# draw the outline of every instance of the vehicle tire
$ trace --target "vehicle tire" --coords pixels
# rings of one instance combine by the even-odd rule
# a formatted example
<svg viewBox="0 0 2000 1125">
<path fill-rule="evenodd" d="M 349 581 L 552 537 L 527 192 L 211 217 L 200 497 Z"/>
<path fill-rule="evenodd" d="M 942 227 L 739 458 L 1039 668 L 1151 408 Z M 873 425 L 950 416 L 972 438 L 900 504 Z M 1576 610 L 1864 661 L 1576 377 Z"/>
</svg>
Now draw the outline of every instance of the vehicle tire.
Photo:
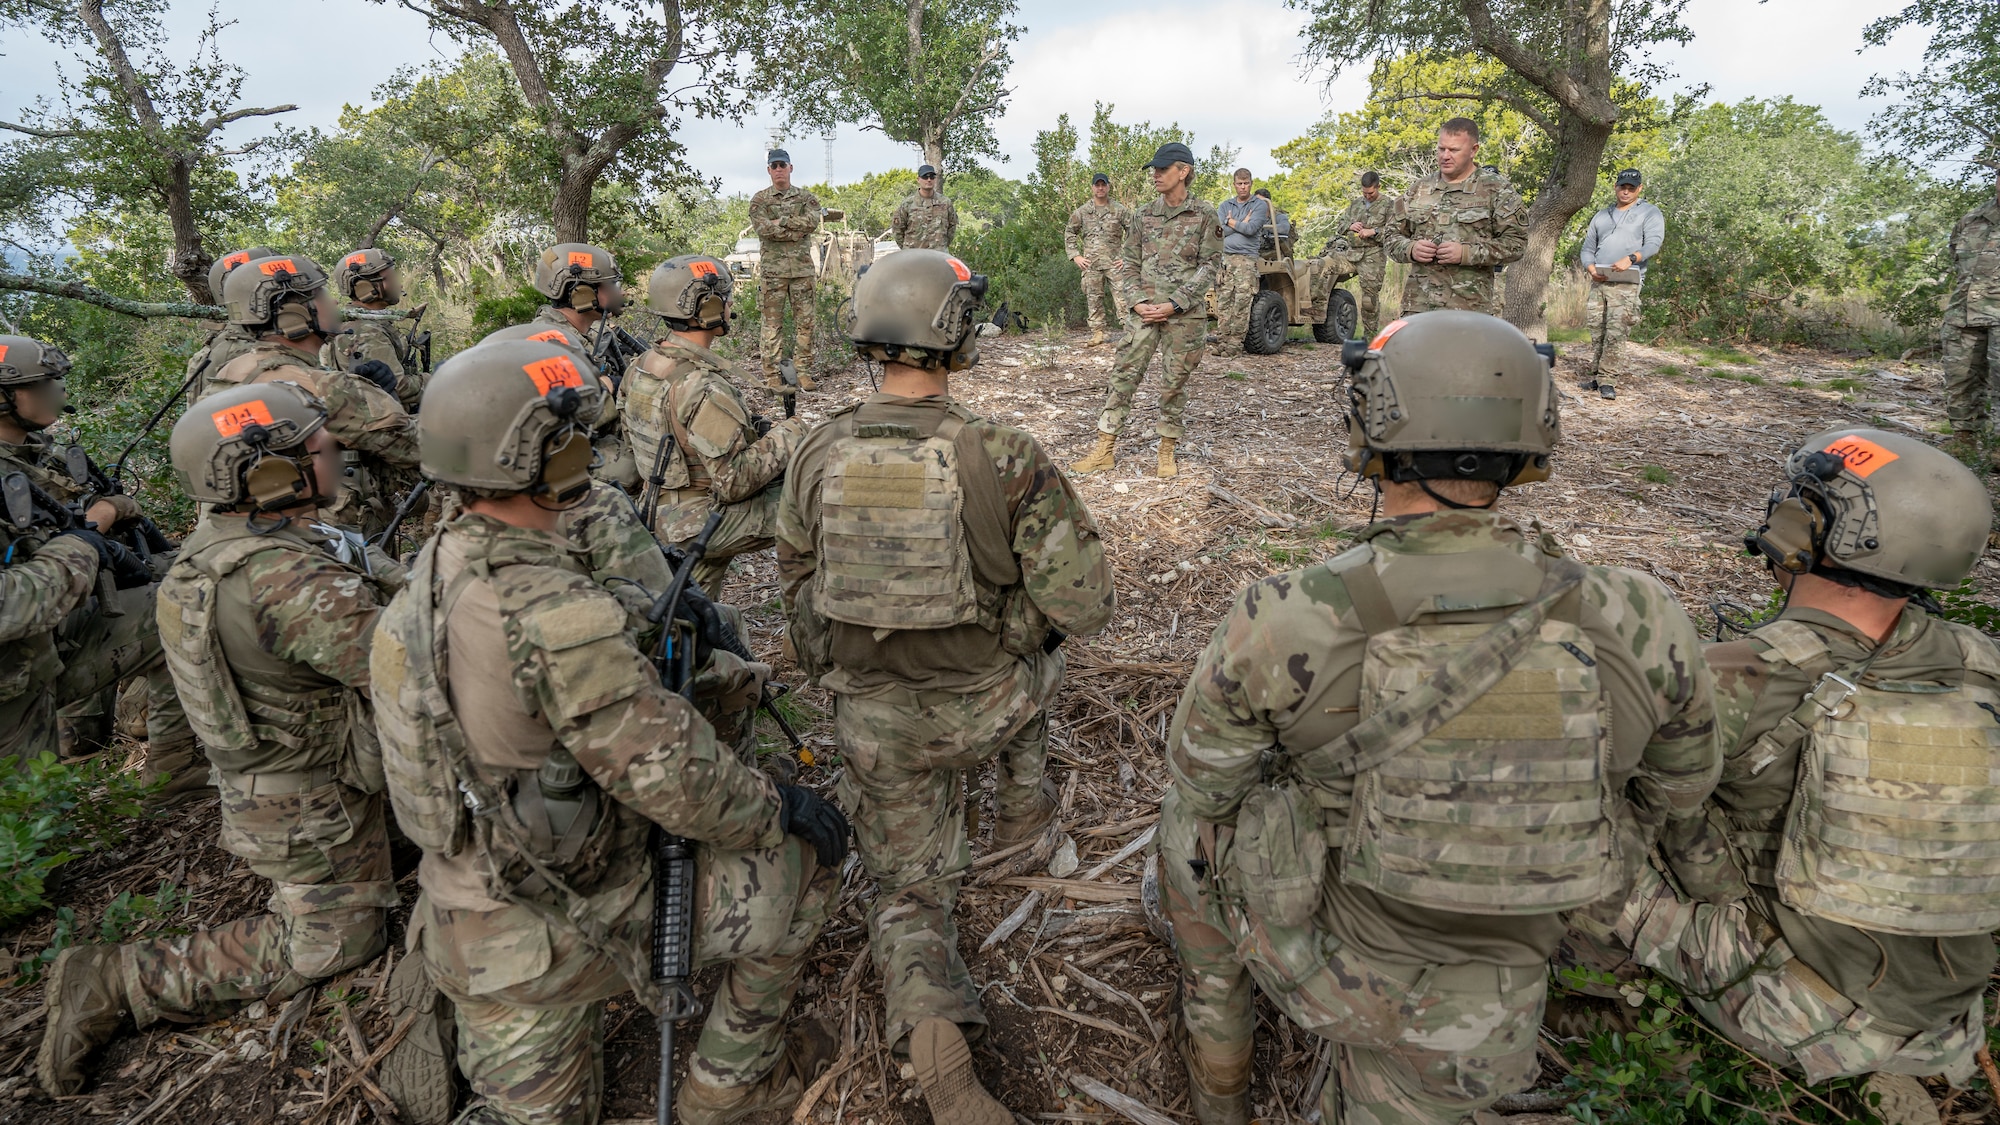
<svg viewBox="0 0 2000 1125">
<path fill-rule="evenodd" d="M 1325 344 L 1340 343 L 1352 338 L 1358 327 L 1358 304 L 1353 294 L 1348 290 L 1336 288 L 1330 292 L 1324 321 L 1313 326 L 1314 337 L 1317 342 Z"/>
<path fill-rule="evenodd" d="M 1289 329 L 1289 313 L 1283 296 L 1274 289 L 1264 289 L 1257 293 L 1250 308 L 1248 325 L 1243 342 L 1245 352 L 1258 355 L 1278 354 L 1282 347 Z"/>
</svg>

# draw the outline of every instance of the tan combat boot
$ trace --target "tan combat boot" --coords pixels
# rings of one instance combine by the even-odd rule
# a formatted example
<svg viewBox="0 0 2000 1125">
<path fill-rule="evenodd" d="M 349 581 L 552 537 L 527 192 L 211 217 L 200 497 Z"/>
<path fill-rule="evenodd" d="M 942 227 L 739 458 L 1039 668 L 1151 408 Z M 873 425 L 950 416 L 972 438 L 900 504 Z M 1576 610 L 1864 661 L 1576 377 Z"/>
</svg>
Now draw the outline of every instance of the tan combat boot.
<svg viewBox="0 0 2000 1125">
<path fill-rule="evenodd" d="M 46 1023 L 36 1062 L 38 1081 L 51 1096 L 66 1096 L 80 1093 L 86 1081 L 81 1067 L 86 1058 L 113 1038 L 130 1010 L 121 979 L 118 947 L 105 945 L 81 945 L 62 950 L 47 975 L 45 999 Z"/>
<path fill-rule="evenodd" d="M 1052 780 L 1044 777 L 1034 810 L 1028 814 L 1016 817 L 1002 815 L 996 821 L 993 833 L 993 842 L 996 848 L 1011 846 L 1039 836 L 1053 819 L 1059 803 L 1057 788 Z"/>
<path fill-rule="evenodd" d="M 1101 329 L 1094 329 L 1085 347 L 1096 347 L 1102 345 L 1106 340 L 1105 332 Z"/>
<path fill-rule="evenodd" d="M 1178 470 L 1175 455 L 1176 438 L 1160 438 L 1156 476 L 1160 478 L 1171 478 L 1177 476 Z"/>
<path fill-rule="evenodd" d="M 453 1120 L 456 1096 L 455 1066 L 456 1032 L 453 1003 L 435 987 L 425 959 L 417 952 L 404 955 L 391 972 L 385 992 L 387 1013 L 395 1024 L 414 1015 L 409 1031 L 379 1064 L 377 1074 L 380 1086 L 396 1107 L 398 1119 L 406 1125 L 446 1125 Z"/>
<path fill-rule="evenodd" d="M 1083 475 L 1113 469 L 1116 436 L 1099 432 L 1095 449 L 1087 457 L 1069 466 L 1072 474 Z"/>
<path fill-rule="evenodd" d="M 1189 1078 L 1189 1103 L 1200 1125 L 1249 1125 L 1250 1119 L 1248 1091 L 1253 1044 L 1246 1040 L 1240 1047 L 1228 1048 L 1218 1044 L 1198 1043 L 1188 1031 L 1183 1017 L 1176 1012 L 1172 1017 L 1173 1039 L 1185 1062 Z"/>
<path fill-rule="evenodd" d="M 801 369 L 798 375 L 798 387 L 800 391 L 812 392 L 817 390 L 817 384 L 808 371 Z"/>
<path fill-rule="evenodd" d="M 1013 1115 L 984 1089 L 974 1072 L 970 1048 L 956 1022 L 934 1017 L 920 1022 L 910 1035 L 910 1060 L 935 1122 L 953 1125 L 1013 1125 Z"/>
<path fill-rule="evenodd" d="M 1880 1099 L 1872 1111 L 1886 1125 L 1937 1125 L 1941 1120 L 1938 1106 L 1920 1081 L 1911 1076 L 1878 1072 L 1869 1077 L 1864 1087 L 1864 1100 L 1872 1094 Z"/>
<path fill-rule="evenodd" d="M 773 1069 L 757 1082 L 741 1086 L 711 1086 L 696 1068 L 690 1067 L 674 1101 L 675 1117 L 686 1125 L 732 1125 L 749 1117 L 775 1110 L 788 1110 L 797 1105 L 808 1087 L 834 1059 L 835 1047 L 832 1035 L 821 1021 L 811 1020 L 795 1026 L 787 1036 L 786 1048 Z"/>
</svg>

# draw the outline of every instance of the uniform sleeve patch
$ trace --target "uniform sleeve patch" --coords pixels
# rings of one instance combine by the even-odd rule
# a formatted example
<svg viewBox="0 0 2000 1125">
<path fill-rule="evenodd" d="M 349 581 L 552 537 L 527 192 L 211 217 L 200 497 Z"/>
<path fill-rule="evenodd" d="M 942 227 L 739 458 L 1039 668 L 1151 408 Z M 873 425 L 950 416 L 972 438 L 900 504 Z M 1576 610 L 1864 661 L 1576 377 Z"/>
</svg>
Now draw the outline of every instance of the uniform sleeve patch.
<svg viewBox="0 0 2000 1125">
<path fill-rule="evenodd" d="M 550 651 L 559 651 L 616 635 L 624 631 L 628 619 L 621 605 L 611 598 L 602 597 L 564 605 L 535 614 L 525 622 L 530 638 L 541 648 Z"/>
</svg>

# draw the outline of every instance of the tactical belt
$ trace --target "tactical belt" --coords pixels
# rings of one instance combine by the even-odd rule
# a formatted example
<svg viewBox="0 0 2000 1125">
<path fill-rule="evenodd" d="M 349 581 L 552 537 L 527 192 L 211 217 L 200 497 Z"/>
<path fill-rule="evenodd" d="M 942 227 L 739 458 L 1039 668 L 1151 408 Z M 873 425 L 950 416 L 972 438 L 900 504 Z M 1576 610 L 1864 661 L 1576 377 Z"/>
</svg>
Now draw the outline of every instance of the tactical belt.
<svg viewBox="0 0 2000 1125">
<path fill-rule="evenodd" d="M 337 777 L 337 769 L 333 766 L 323 766 L 305 770 L 244 773 L 219 771 L 223 780 L 230 788 L 247 795 L 258 796 L 284 795 L 307 792 L 332 783 Z"/>
</svg>

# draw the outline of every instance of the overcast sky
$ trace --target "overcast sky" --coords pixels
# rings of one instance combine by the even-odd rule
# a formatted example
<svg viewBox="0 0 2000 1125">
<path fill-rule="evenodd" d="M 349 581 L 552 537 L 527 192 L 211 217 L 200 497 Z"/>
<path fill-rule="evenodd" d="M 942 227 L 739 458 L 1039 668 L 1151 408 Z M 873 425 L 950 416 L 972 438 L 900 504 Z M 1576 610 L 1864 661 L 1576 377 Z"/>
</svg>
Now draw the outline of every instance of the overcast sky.
<svg viewBox="0 0 2000 1125">
<path fill-rule="evenodd" d="M 1278 0 L 1190 3 L 1179 0 L 1109 0 L 1086 6 L 1067 0 L 1021 0 L 1019 22 L 1027 31 L 1015 46 L 1009 109 L 996 128 L 1002 151 L 1013 158 L 998 169 L 1017 178 L 1030 171 L 1032 137 L 1065 112 L 1086 127 L 1096 101 L 1114 103 L 1119 121 L 1177 122 L 1194 132 L 1197 144 L 1239 146 L 1243 162 L 1261 176 L 1276 170 L 1269 150 L 1303 133 L 1326 112 L 1356 109 L 1367 93 L 1365 68 L 1330 85 L 1301 71 L 1297 58 L 1304 17 Z M 1864 23 L 1901 6 L 1901 0 L 1692 0 L 1687 18 L 1696 40 L 1664 56 L 1679 76 L 1678 89 L 1706 82 L 1719 99 L 1789 95 L 1823 108 L 1834 125 L 1859 132 L 1879 104 L 1859 97 L 1868 75 L 1914 68 L 1924 40 L 1908 33 L 1887 47 L 1858 54 Z M 251 104 L 298 103 L 300 110 L 284 118 L 294 126 L 333 127 L 343 103 L 366 104 L 370 90 L 398 66 L 451 58 L 457 47 L 405 9 L 358 0 L 217 0 L 223 16 L 238 22 L 223 34 L 224 49 L 250 71 L 243 96 Z M 763 186 L 762 152 L 776 116 L 766 115 L 741 122 L 690 122 L 680 132 L 697 166 L 732 192 Z M 39 96 L 55 96 L 59 62 L 74 76 L 77 66 L 52 46 L 14 31 L 0 39 L 0 111 L 10 115 Z M 918 162 L 914 151 L 854 126 L 842 126 L 834 144 L 831 172 L 837 182 Z M 816 136 L 786 141 L 804 180 L 821 181 L 828 171 L 825 144 Z M 204 21 L 206 3 L 177 2 L 168 22 L 178 41 L 190 44 Z M 234 126 L 231 135 L 254 136 L 255 121 Z M 342 48 L 327 54 L 312 46 L 331 42 Z"/>
</svg>

